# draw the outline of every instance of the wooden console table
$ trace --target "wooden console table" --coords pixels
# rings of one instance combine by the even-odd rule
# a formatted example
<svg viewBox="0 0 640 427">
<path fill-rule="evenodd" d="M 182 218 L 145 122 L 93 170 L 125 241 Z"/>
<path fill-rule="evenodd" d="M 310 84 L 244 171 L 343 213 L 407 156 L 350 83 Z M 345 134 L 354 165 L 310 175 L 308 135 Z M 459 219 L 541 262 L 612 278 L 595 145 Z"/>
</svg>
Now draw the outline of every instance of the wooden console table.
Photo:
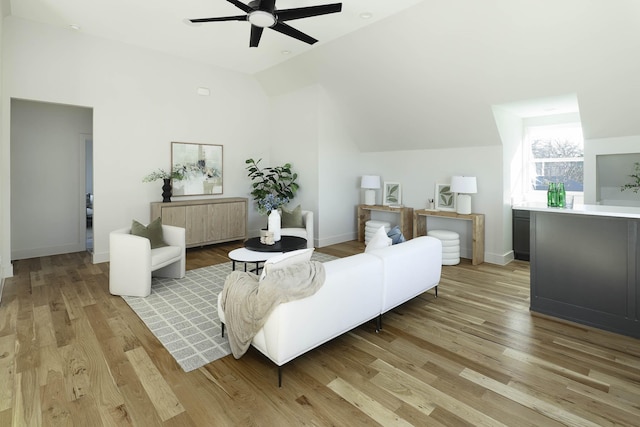
<svg viewBox="0 0 640 427">
<path fill-rule="evenodd" d="M 400 215 L 400 219 L 399 226 L 403 235 L 407 240 L 413 238 L 413 229 L 412 225 L 413 219 L 413 208 L 405 207 L 394 208 L 389 206 L 377 205 L 366 205 L 362 204 L 358 206 L 358 241 L 364 242 L 366 222 L 371 219 L 371 211 L 378 211 L 395 213 Z"/>
<path fill-rule="evenodd" d="M 423 209 L 419 210 L 415 210 L 413 214 L 413 235 L 414 237 L 427 235 L 427 216 L 450 218 L 453 219 L 467 220 L 472 222 L 472 264 L 477 265 L 484 262 L 484 240 L 485 233 L 484 218 L 484 214 L 458 214 L 454 212 L 438 211 L 426 210 Z"/>
</svg>

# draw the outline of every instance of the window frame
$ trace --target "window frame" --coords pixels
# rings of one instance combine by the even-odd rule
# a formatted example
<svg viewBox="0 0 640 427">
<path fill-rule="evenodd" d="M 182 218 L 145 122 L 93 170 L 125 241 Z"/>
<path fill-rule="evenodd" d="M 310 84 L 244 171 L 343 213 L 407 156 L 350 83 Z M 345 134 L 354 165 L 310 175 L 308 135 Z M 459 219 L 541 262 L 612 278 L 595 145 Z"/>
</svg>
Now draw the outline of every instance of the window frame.
<svg viewBox="0 0 640 427">
<path fill-rule="evenodd" d="M 536 166 L 541 161 L 550 163 L 557 162 L 582 162 L 584 172 L 584 140 L 580 121 L 572 120 L 570 121 L 557 123 L 523 123 L 522 158 L 522 169 L 523 173 L 522 186 L 522 191 L 525 198 L 532 199 L 546 198 L 546 189 L 536 189 L 533 183 L 536 177 L 538 177 Z M 562 133 L 570 133 L 578 131 L 579 137 L 582 143 L 582 157 L 553 157 L 542 159 L 533 157 L 532 145 L 534 136 L 547 132 L 559 134 Z M 577 196 L 584 196 L 584 174 L 582 182 L 583 186 L 582 191 L 571 190 L 566 193 Z"/>
</svg>

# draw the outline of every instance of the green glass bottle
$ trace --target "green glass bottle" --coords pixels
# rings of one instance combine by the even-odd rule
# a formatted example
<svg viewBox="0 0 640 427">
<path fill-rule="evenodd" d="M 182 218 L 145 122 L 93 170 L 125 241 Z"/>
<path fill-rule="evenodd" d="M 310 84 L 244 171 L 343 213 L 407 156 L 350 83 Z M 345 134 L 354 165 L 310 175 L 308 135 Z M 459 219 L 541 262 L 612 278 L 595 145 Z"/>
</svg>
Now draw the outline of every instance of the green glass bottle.
<svg viewBox="0 0 640 427">
<path fill-rule="evenodd" d="M 555 183 L 551 182 L 548 184 L 547 199 L 547 206 L 550 207 L 556 207 L 557 205 L 557 196 Z"/>
<path fill-rule="evenodd" d="M 563 184 L 562 182 L 557 184 L 557 207 L 564 208 L 566 207 L 566 191 L 565 193 L 564 182 Z"/>
</svg>

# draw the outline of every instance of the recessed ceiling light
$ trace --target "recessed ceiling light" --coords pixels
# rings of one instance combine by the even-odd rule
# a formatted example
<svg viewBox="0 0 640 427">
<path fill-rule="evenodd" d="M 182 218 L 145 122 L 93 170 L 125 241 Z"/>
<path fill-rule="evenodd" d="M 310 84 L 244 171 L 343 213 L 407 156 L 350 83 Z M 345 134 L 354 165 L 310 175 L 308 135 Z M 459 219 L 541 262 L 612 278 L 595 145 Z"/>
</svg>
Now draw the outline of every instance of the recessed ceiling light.
<svg viewBox="0 0 640 427">
<path fill-rule="evenodd" d="M 368 19 L 372 18 L 373 14 L 369 12 L 363 12 L 358 16 L 363 19 Z"/>
<path fill-rule="evenodd" d="M 82 28 L 79 25 L 75 24 L 71 24 L 70 23 L 69 28 L 76 31 L 78 31 Z"/>
<path fill-rule="evenodd" d="M 288 55 L 292 52 L 288 50 L 283 50 L 282 49 L 281 54 L 286 55 Z"/>
</svg>

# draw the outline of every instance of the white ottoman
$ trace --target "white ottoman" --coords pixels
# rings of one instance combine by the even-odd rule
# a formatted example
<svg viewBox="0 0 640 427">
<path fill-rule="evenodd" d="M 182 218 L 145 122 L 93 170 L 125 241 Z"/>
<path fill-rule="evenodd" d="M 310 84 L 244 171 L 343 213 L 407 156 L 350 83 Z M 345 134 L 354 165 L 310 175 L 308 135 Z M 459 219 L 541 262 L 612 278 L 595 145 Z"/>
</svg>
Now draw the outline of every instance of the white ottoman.
<svg viewBox="0 0 640 427">
<path fill-rule="evenodd" d="M 390 223 L 388 222 L 374 220 L 370 220 L 365 223 L 365 243 L 366 245 L 380 227 L 384 227 L 387 234 L 390 230 Z"/>
<path fill-rule="evenodd" d="M 433 237 L 438 238 L 442 243 L 442 265 L 456 265 L 460 263 L 460 245 L 459 234 L 455 232 L 446 230 L 432 230 L 427 232 L 427 235 Z"/>
</svg>

